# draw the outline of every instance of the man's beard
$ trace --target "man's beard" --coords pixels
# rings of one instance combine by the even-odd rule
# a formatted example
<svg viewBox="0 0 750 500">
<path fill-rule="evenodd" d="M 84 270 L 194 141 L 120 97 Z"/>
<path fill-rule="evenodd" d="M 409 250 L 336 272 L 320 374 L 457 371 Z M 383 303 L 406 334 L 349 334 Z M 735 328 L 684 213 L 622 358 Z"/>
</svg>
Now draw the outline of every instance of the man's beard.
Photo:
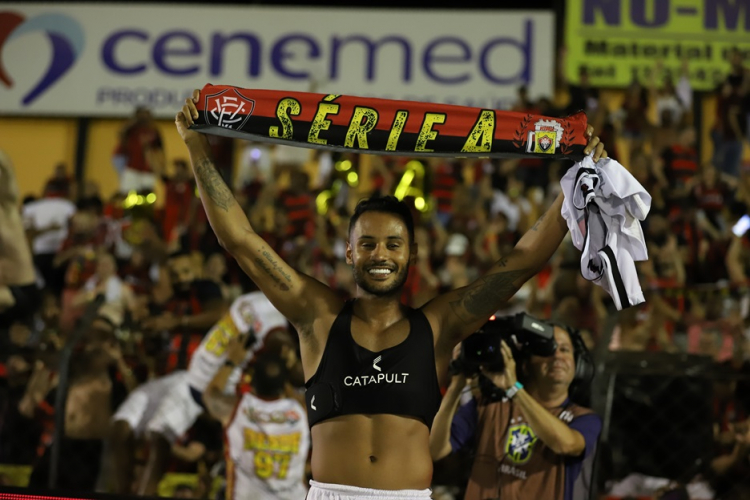
<svg viewBox="0 0 750 500">
<path fill-rule="evenodd" d="M 369 276 L 368 272 L 356 266 L 353 267 L 353 272 L 354 280 L 357 286 L 366 292 L 372 295 L 381 297 L 390 295 L 400 290 L 403 286 L 408 276 L 409 264 L 404 267 L 397 270 L 391 280 L 382 283 L 378 282 L 371 282 L 367 279 Z"/>
</svg>

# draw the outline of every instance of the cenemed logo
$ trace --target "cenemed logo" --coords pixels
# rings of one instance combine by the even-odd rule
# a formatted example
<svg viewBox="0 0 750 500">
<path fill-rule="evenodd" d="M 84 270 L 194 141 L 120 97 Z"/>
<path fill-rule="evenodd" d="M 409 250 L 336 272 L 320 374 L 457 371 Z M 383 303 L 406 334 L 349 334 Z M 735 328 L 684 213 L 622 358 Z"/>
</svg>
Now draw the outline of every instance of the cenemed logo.
<svg viewBox="0 0 750 500">
<path fill-rule="evenodd" d="M 2 50 L 5 43 L 25 34 L 40 31 L 45 32 L 52 46 L 52 59 L 43 77 L 36 84 L 22 99 L 22 104 L 27 107 L 39 97 L 65 74 L 73 65 L 82 52 L 84 45 L 84 34 L 81 25 L 70 17 L 60 14 L 41 14 L 27 19 L 18 13 L 7 12 L 0 12 L 0 81 L 8 88 L 13 88 L 13 82 L 2 63 Z"/>
</svg>

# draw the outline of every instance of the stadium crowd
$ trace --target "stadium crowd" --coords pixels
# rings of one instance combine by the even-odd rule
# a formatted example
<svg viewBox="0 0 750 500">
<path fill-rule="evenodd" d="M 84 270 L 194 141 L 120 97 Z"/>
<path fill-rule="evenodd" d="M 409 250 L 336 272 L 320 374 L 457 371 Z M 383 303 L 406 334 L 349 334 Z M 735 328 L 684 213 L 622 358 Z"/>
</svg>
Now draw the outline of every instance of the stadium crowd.
<svg viewBox="0 0 750 500">
<path fill-rule="evenodd" d="M 140 109 L 123 130 L 112 162 L 121 173 L 122 190 L 105 200 L 94 183 L 73 180 L 66 165 L 60 165 L 39 193 L 1 193 L 11 205 L 17 198 L 37 275 L 39 305 L 12 324 L 0 324 L 0 464 L 32 465 L 30 486 L 46 485 L 54 424 L 54 402 L 60 353 L 91 301 L 102 294 L 105 302 L 73 353 L 67 399 L 60 488 L 111 491 L 105 472 L 110 419 L 131 391 L 155 378 L 185 369 L 204 335 L 238 296 L 257 289 L 218 243 L 199 200 L 189 163 L 182 159 L 165 166 L 160 136 L 147 109 Z M 750 374 L 750 302 L 747 275 L 750 270 L 750 234 L 738 229 L 750 206 L 750 162 L 741 155 L 750 138 L 750 73 L 736 51 L 727 78 L 716 90 L 716 115 L 702 118 L 712 124 L 712 161 L 700 162 L 692 91 L 685 75 L 665 76 L 657 66 L 649 82 L 632 82 L 620 106 L 609 106 L 589 83 L 585 67 L 575 85 L 560 76 L 558 86 L 569 98 L 564 106 L 549 98 L 530 99 L 524 88 L 519 89 L 515 111 L 558 117 L 583 109 L 612 156 L 622 162 L 651 194 L 654 202 L 644 226 L 650 259 L 637 267 L 646 303 L 617 313 L 608 294 L 580 275 L 580 253 L 566 240 L 546 268 L 521 289 L 498 316 L 523 311 L 579 328 L 591 350 L 605 342 L 610 351 L 685 352 L 710 356 L 729 374 Z M 436 158 L 421 162 L 409 158 L 323 152 L 211 138 L 217 164 L 225 173 L 257 232 L 291 265 L 348 296 L 355 283 L 344 258 L 349 218 L 358 200 L 374 194 L 393 194 L 409 203 L 415 218 L 419 257 L 404 288 L 403 302 L 417 308 L 441 292 L 466 285 L 507 252 L 556 198 L 568 162 L 536 159 L 478 160 Z M 728 381 L 715 391 L 715 485 L 750 476 L 750 401 L 740 385 Z M 169 472 L 197 474 L 200 482 L 171 491 L 172 496 L 207 498 L 212 477 L 222 476 L 222 426 L 205 414 L 172 445 Z M 461 475 L 437 469 L 433 484 L 461 483 Z M 148 446 L 135 447 L 136 477 L 148 461 Z M 3 176 L 12 175 L 12 159 L 2 158 Z M 163 182 L 165 200 L 157 200 L 152 187 Z M 237 154 L 240 171 L 231 172 Z M 237 390 L 250 390 L 246 379 Z"/>
</svg>

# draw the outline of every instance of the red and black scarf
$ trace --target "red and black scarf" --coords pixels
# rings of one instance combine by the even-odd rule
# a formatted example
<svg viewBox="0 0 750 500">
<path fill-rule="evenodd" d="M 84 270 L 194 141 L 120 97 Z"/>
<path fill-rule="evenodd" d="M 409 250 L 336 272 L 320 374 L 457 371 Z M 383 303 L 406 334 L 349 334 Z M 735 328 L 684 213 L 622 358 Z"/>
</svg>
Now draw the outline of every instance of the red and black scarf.
<svg viewBox="0 0 750 500">
<path fill-rule="evenodd" d="M 197 106 L 199 117 L 192 128 L 205 133 L 259 141 L 283 143 L 287 145 L 376 154 L 391 154 L 414 157 L 448 156 L 453 157 L 534 157 L 550 159 L 567 158 L 580 161 L 587 141 L 585 134 L 587 119 L 583 111 L 561 119 L 529 114 L 433 103 L 369 98 L 329 94 L 250 89 L 229 86 L 207 85 L 202 90 Z"/>
</svg>

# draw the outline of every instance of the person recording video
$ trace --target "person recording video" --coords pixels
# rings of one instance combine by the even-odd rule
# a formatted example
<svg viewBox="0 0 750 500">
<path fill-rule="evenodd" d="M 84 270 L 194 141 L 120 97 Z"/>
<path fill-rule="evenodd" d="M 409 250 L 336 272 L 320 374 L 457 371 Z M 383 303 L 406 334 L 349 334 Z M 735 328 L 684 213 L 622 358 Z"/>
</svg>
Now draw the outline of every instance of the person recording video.
<svg viewBox="0 0 750 500">
<path fill-rule="evenodd" d="M 593 376 L 593 366 L 589 353 L 577 332 L 562 326 L 547 324 L 524 313 L 514 317 L 491 320 L 462 344 L 460 353 L 451 365 L 453 377 L 434 422 L 430 440 L 431 455 L 435 461 L 462 449 L 470 442 L 476 442 L 474 461 L 466 489 L 465 500 L 508 499 L 551 499 L 567 500 L 588 498 L 591 482 L 591 470 L 602 423 L 594 411 L 571 402 L 571 385 L 588 386 Z M 468 377 L 478 376 L 481 394 L 459 407 L 459 402 Z"/>
</svg>

